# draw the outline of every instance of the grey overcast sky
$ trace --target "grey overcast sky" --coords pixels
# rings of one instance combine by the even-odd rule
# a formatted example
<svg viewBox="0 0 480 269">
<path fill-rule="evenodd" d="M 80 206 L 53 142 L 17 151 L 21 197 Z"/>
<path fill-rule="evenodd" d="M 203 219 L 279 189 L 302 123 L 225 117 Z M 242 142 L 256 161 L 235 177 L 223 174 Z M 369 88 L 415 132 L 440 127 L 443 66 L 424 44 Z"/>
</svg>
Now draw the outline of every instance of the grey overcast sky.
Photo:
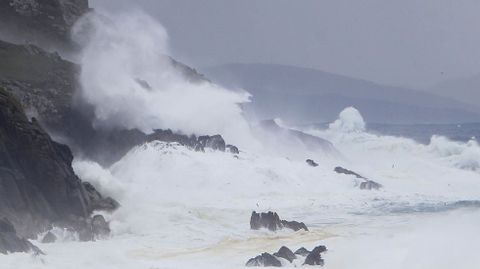
<svg viewBox="0 0 480 269">
<path fill-rule="evenodd" d="M 135 7 L 143 10 L 161 22 L 169 32 L 171 47 L 176 58 L 196 67 L 238 62 L 245 63 L 275 63 L 313 68 L 383 83 L 421 88 L 445 79 L 480 74 L 480 0 L 271 0 L 90 0 L 91 6 L 100 10 L 121 11 Z"/>
</svg>

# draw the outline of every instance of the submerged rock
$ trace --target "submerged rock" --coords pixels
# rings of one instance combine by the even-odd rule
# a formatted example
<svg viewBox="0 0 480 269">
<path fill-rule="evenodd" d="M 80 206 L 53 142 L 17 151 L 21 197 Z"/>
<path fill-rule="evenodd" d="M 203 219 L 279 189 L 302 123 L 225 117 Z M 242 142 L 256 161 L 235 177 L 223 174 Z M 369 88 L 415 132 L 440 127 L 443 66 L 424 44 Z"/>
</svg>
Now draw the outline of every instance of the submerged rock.
<svg viewBox="0 0 480 269">
<path fill-rule="evenodd" d="M 283 258 L 291 262 L 296 258 L 295 254 L 288 248 L 284 246 L 282 246 L 277 252 L 273 254 L 274 256 Z"/>
<path fill-rule="evenodd" d="M 14 227 L 12 223 L 8 219 L 4 218 L 0 220 L 0 253 L 5 254 L 19 252 L 28 252 L 32 251 L 35 255 L 41 254 L 45 254 L 41 250 L 26 239 L 18 236 Z"/>
<path fill-rule="evenodd" d="M 307 159 L 306 162 L 307 164 L 313 167 L 317 167 L 318 166 L 318 162 L 317 164 L 314 160 L 310 159 Z"/>
<path fill-rule="evenodd" d="M 253 211 L 251 216 L 250 223 L 251 229 L 257 230 L 261 228 L 266 228 L 272 231 L 276 231 L 280 229 L 287 228 L 291 229 L 295 231 L 302 230 L 308 231 L 307 226 L 303 222 L 291 221 L 281 220 L 277 213 L 271 211 L 264 213 L 265 212 L 259 213 Z"/>
<path fill-rule="evenodd" d="M 253 258 L 247 261 L 246 266 L 251 267 L 256 267 L 254 266 L 263 267 L 267 267 L 271 266 L 276 267 L 281 267 L 282 265 L 280 261 L 274 256 L 268 253 L 262 253 L 262 254 Z"/>
</svg>

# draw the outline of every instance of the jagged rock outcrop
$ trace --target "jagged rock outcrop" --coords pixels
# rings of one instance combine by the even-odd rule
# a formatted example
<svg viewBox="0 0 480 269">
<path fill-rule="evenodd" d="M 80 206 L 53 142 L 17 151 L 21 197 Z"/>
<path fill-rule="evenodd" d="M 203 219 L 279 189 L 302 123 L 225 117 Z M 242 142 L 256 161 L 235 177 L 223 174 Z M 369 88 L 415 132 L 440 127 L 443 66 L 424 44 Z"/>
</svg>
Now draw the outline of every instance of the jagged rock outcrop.
<svg viewBox="0 0 480 269">
<path fill-rule="evenodd" d="M 364 180 L 360 183 L 360 189 L 365 190 L 373 190 L 371 189 L 377 190 L 383 187 L 382 186 L 381 184 L 369 179 L 364 177 L 353 171 L 346 169 L 342 167 L 335 167 L 334 170 L 337 173 L 341 174 L 352 175 L 359 179 L 360 179 Z"/>
<path fill-rule="evenodd" d="M 34 117 L 30 122 L 26 117 L 20 104 L 6 91 L 0 88 L 0 217 L 7 217 L 15 226 L 18 233 L 22 236 L 31 237 L 54 223 L 67 223 L 74 222 L 79 218 L 87 218 L 95 209 L 113 209 L 111 208 L 102 208 L 98 205 L 109 204 L 112 199 L 105 199 L 93 188 L 87 191 L 81 180 L 75 175 L 71 166 L 73 157 L 68 147 L 53 141 L 47 133 L 40 126 Z"/>
<path fill-rule="evenodd" d="M 302 247 L 300 248 L 294 252 L 295 255 L 306 256 L 311 252 L 309 251 L 304 247 Z"/>
<path fill-rule="evenodd" d="M 70 31 L 75 22 L 84 14 L 89 11 L 88 0 L 2 0 L 0 3 L 0 32 L 10 40 L 19 43 L 31 43 L 39 45 L 46 48 L 64 49 L 68 49 L 73 46 L 70 37 Z"/>
<path fill-rule="evenodd" d="M 266 228 L 271 231 L 276 231 L 280 229 L 287 228 L 291 229 L 295 231 L 301 230 L 308 231 L 307 226 L 303 222 L 291 221 L 281 220 L 277 213 L 272 211 L 259 213 L 253 210 L 250 221 L 250 225 L 251 229 L 256 230 L 263 228 Z"/>
<path fill-rule="evenodd" d="M 209 149 L 221 151 L 225 151 L 228 149 L 229 152 L 238 154 L 238 147 L 230 145 L 227 146 L 222 136 L 217 134 L 211 136 L 207 135 L 199 136 L 198 138 L 194 135 L 189 136 L 181 134 L 175 133 L 169 129 L 165 130 L 157 129 L 152 134 L 145 136 L 147 138 L 141 139 L 141 143 L 154 141 L 157 140 L 167 142 L 176 142 L 193 150 L 200 151 L 205 151 L 205 149 Z"/>
<path fill-rule="evenodd" d="M 26 239 L 18 236 L 14 227 L 12 223 L 6 218 L 2 218 L 0 221 L 0 253 L 5 254 L 19 252 L 32 252 L 35 254 L 44 254 L 41 250 Z"/>
<path fill-rule="evenodd" d="M 295 258 L 296 260 L 296 255 L 288 248 L 286 246 L 282 246 L 277 252 L 273 254 L 274 256 L 286 259 L 287 260 L 290 262 L 292 262 Z"/>
<path fill-rule="evenodd" d="M 214 135 L 212 136 L 199 136 L 197 140 L 197 146 L 202 150 L 205 148 L 210 148 L 214 150 L 216 150 L 225 151 L 225 147 L 226 145 L 224 139 L 220 136 L 222 135 Z"/>
<path fill-rule="evenodd" d="M 280 261 L 274 256 L 270 254 L 265 252 L 247 261 L 246 266 L 251 267 L 271 267 L 269 266 L 276 267 L 281 267 L 282 265 Z"/>
<path fill-rule="evenodd" d="M 305 265 L 318 265 L 322 266 L 324 265 L 324 261 L 321 256 L 321 253 L 326 251 L 327 250 L 325 246 L 321 245 L 323 246 L 318 246 L 313 249 L 306 257 L 304 264 Z"/>
<path fill-rule="evenodd" d="M 301 264 L 301 265 L 322 266 L 324 265 L 324 260 L 320 254 L 328 250 L 324 245 L 320 245 L 309 251 L 303 247 L 299 249 L 294 253 L 287 247 L 283 246 L 275 253 L 273 255 L 266 252 L 262 253 L 262 254 L 248 260 L 245 266 L 254 267 L 266 267 L 270 266 L 281 267 L 283 264 L 288 265 L 288 262 L 292 265 L 295 259 L 300 261 L 294 263 L 295 267 Z M 280 262 L 283 258 L 286 262 Z"/>
</svg>

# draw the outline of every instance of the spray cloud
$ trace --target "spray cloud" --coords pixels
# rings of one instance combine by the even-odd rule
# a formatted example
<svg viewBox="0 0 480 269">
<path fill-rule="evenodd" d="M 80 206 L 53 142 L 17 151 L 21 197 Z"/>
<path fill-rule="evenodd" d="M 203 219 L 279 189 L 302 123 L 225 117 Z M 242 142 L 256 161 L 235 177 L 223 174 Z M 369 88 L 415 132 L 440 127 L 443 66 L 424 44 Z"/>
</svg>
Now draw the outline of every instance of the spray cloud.
<svg viewBox="0 0 480 269">
<path fill-rule="evenodd" d="M 109 15 L 108 17 L 100 17 L 94 14 L 86 15 L 74 28 L 74 37 L 78 36 L 87 25 L 90 30 L 85 44 L 81 61 L 82 70 L 80 77 L 82 99 L 94 107 L 96 126 L 130 129 L 136 128 L 148 133 L 157 128 L 164 129 L 168 128 L 188 134 L 207 134 L 220 133 L 235 144 L 248 137 L 249 129 L 248 124 L 244 118 L 239 104 L 249 101 L 249 94 L 230 91 L 207 81 L 193 82 L 177 67 L 169 56 L 168 35 L 163 26 L 150 17 L 139 11 L 126 14 Z"/>
</svg>

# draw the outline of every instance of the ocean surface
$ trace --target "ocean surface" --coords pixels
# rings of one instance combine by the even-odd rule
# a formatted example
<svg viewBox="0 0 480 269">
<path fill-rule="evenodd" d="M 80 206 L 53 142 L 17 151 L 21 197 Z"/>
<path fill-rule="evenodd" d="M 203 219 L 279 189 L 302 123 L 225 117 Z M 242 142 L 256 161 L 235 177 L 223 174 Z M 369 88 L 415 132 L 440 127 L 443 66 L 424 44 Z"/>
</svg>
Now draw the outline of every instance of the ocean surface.
<svg viewBox="0 0 480 269">
<path fill-rule="evenodd" d="M 448 124 L 396 124 L 374 123 L 367 123 L 367 129 L 372 133 L 383 135 L 387 135 L 410 138 L 422 144 L 428 144 L 432 136 L 436 135 L 445 137 L 451 140 L 456 141 L 466 142 L 472 139 L 480 139 L 480 123 L 470 123 Z M 324 129 L 328 128 L 328 123 L 322 123 L 313 125 L 319 128 Z"/>
<path fill-rule="evenodd" d="M 282 137 L 282 132 L 265 132 L 262 137 L 258 136 L 238 105 L 249 100 L 248 94 L 231 91 L 208 83 L 191 83 L 164 56 L 170 55 L 167 31 L 151 18 L 141 13 L 130 12 L 121 15 L 92 21 L 96 27 L 83 52 L 80 80 L 82 90 L 80 96 L 95 108 L 95 124 L 109 128 L 151 130 L 159 127 L 199 134 L 221 134 L 227 142 L 239 147 L 240 155 L 217 151 L 196 152 L 176 143 L 153 141 L 133 148 L 117 162 L 108 168 L 76 155 L 72 165 L 79 178 L 92 183 L 100 192 L 117 200 L 121 206 L 113 213 L 101 212 L 110 224 L 112 236 L 91 242 L 79 242 L 77 234 L 57 227 L 51 229 L 59 240 L 52 244 L 41 244 L 42 234 L 32 242 L 47 254 L 36 256 L 28 252 L 0 256 L 0 269 L 189 269 L 220 269 L 243 268 L 248 260 L 264 252 L 274 253 L 283 245 L 293 249 L 323 245 L 329 249 L 323 256 L 327 269 L 480 269 L 480 232 L 480 146 L 473 136 L 478 137 L 479 124 L 445 125 L 376 125 L 363 118 L 360 111 L 352 107 L 345 108 L 334 122 L 321 126 L 282 126 L 309 134 L 310 143 L 320 143 L 314 147 L 298 137 Z M 259 212 L 276 211 L 282 219 L 304 222 L 310 231 L 284 231 L 250 230 L 250 217 L 253 210 Z M 363 180 L 351 175 L 337 174 L 333 169 L 342 166 L 382 185 L 380 190 L 363 190 L 359 187 Z M 302 265 L 282 260 L 283 266 L 291 268 Z M 312 159 L 318 163 L 317 167 L 308 166 L 305 159 Z M 138 83 L 139 79 L 147 81 L 151 89 L 147 89 Z"/>
<path fill-rule="evenodd" d="M 381 124 L 371 123 L 367 124 L 367 128 L 373 132 L 385 135 L 390 135 L 411 138 L 420 143 L 427 144 L 429 143 L 432 136 L 437 135 L 442 136 L 455 141 L 467 142 L 473 138 L 480 139 L 480 123 L 445 124 Z"/>
<path fill-rule="evenodd" d="M 473 125 L 463 131 L 454 126 L 371 127 L 353 107 L 341 112 L 338 119 L 326 128 L 304 127 L 301 131 L 330 141 L 336 149 L 337 153 L 301 148 L 297 141 L 271 149 L 243 146 L 238 156 L 218 151 L 194 152 L 178 144 L 155 141 L 134 148 L 119 161 L 110 167 L 103 167 L 89 160 L 75 159 L 74 168 L 79 177 L 92 183 L 102 192 L 117 199 L 122 205 L 115 213 L 106 215 L 112 230 L 112 237 L 91 242 L 79 242 L 76 235 L 58 228 L 52 230 L 60 240 L 52 245 L 33 240 L 48 255 L 40 256 L 19 253 L 0 257 L 1 268 L 69 269 L 82 268 L 107 269 L 212 268 L 244 268 L 247 260 L 264 252 L 274 252 L 284 245 L 294 250 L 300 247 L 312 248 L 318 245 L 326 245 L 329 251 L 324 254 L 325 268 L 340 269 L 401 269 L 452 268 L 477 269 L 480 262 L 480 234 L 477 227 L 480 222 L 480 148 L 477 142 L 467 138 L 474 135 L 479 125 Z M 302 221 L 310 228 L 309 232 L 250 230 L 249 220 L 252 210 L 261 211 L 275 210 L 283 219 Z M 337 166 L 345 167 L 383 185 L 380 190 L 360 190 L 360 180 L 352 176 L 336 174 L 332 169 Z M 319 163 L 318 167 L 308 166 L 305 161 L 308 157 Z M 285 267 L 301 266 L 296 263 L 291 264 L 284 260 Z"/>
</svg>

